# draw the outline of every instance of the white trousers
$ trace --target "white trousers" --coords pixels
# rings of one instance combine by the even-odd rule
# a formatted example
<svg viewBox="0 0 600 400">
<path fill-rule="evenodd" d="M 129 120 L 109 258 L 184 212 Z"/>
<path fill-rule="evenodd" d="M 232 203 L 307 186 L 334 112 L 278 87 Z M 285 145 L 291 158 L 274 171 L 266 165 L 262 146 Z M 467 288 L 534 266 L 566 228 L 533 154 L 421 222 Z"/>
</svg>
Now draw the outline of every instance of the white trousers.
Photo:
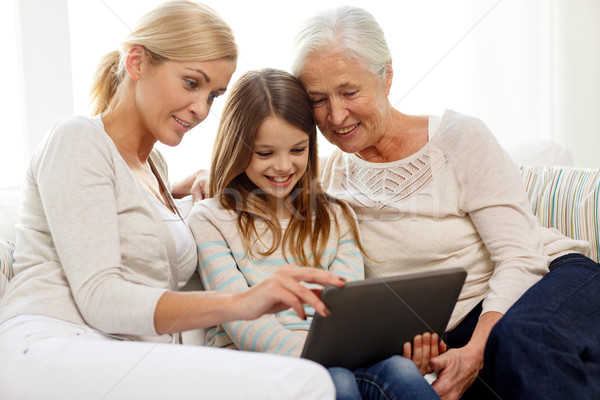
<svg viewBox="0 0 600 400">
<path fill-rule="evenodd" d="M 128 400 L 145 399 L 332 399 L 336 396 L 328 371 L 316 363 L 297 358 L 196 346 L 124 341 L 110 338 L 91 328 L 47 317 L 26 315 L 13 318 L 0 325 L 0 399 L 58 399 L 95 400 L 124 399 Z"/>
</svg>

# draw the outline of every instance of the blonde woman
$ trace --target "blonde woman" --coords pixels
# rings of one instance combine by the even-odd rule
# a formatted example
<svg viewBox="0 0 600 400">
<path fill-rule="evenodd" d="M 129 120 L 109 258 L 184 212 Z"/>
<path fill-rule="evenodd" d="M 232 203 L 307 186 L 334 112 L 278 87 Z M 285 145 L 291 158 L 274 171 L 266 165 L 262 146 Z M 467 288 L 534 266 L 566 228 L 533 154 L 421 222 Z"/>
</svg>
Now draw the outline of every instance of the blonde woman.
<svg viewBox="0 0 600 400">
<path fill-rule="evenodd" d="M 76 116 L 57 123 L 34 154 L 24 183 L 24 198 L 16 244 L 14 277 L 0 307 L 0 399 L 196 398 L 237 397 L 276 398 L 331 398 L 334 392 L 331 380 L 324 368 L 304 360 L 208 348 L 176 345 L 181 331 L 220 324 L 230 320 L 252 319 L 292 307 L 302 315 L 303 301 L 324 315 L 328 312 L 317 296 L 297 281 L 303 280 L 321 284 L 343 285 L 343 279 L 318 269 L 285 268 L 245 293 L 177 292 L 196 270 L 196 244 L 174 205 L 163 159 L 153 146 L 157 141 L 174 147 L 188 131 L 205 119 L 214 100 L 225 92 L 236 66 L 237 50 L 232 31 L 214 11 L 203 5 L 186 1 L 175 1 L 163 4 L 143 17 L 119 50 L 106 56 L 100 65 L 93 93 L 97 113 L 95 117 Z"/>
</svg>

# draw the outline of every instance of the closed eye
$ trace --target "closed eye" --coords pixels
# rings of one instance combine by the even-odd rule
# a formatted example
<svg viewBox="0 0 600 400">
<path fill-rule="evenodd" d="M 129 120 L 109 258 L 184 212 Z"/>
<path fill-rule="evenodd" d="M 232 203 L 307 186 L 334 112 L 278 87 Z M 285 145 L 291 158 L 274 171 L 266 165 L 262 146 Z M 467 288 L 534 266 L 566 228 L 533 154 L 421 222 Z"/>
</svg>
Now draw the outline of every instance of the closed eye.
<svg viewBox="0 0 600 400">
<path fill-rule="evenodd" d="M 306 149 L 306 147 L 303 147 L 299 148 L 295 148 L 290 151 L 294 154 L 302 154 Z"/>
<path fill-rule="evenodd" d="M 255 152 L 256 155 L 263 158 L 270 157 L 268 156 L 272 155 L 272 152 Z"/>
</svg>

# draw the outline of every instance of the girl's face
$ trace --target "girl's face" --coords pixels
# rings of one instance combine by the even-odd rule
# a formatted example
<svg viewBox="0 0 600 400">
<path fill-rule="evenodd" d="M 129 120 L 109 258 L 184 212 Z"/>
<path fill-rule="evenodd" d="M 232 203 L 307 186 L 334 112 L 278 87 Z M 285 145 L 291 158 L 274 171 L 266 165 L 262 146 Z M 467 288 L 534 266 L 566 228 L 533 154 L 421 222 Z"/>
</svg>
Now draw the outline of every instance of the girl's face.
<svg viewBox="0 0 600 400">
<path fill-rule="evenodd" d="M 253 146 L 253 157 L 245 172 L 248 177 L 256 186 L 267 194 L 274 205 L 280 204 L 280 200 L 284 200 L 289 195 L 296 184 L 301 178 L 305 172 L 307 167 L 309 151 L 309 137 L 308 133 L 280 118 L 271 116 L 264 119 L 257 130 Z"/>
<path fill-rule="evenodd" d="M 207 117 L 214 99 L 224 93 L 235 69 L 234 63 L 226 58 L 201 62 L 181 62 L 168 60 L 160 64 L 145 63 L 137 83 L 136 98 L 136 107 L 143 126 L 148 133 L 150 139 L 171 146 L 178 145 L 187 132 L 201 122 Z"/>
<path fill-rule="evenodd" d="M 312 100 L 315 119 L 319 129 L 326 139 L 346 153 L 357 153 L 377 143 L 389 128 L 388 123 L 388 118 L 390 107 L 387 97 L 391 86 L 391 77 L 383 82 L 370 72 L 360 65 L 339 54 L 321 55 L 310 58 L 304 66 L 300 78 Z"/>
</svg>

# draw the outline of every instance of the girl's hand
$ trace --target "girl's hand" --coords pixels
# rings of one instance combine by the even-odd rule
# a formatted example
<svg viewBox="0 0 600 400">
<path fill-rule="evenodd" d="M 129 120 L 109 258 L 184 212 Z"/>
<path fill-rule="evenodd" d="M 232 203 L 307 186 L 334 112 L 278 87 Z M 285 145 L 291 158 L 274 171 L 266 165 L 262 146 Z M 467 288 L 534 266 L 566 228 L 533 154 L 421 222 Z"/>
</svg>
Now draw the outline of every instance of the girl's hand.
<svg viewBox="0 0 600 400">
<path fill-rule="evenodd" d="M 332 273 L 313 268 L 288 265 L 278 270 L 262 282 L 246 291 L 237 294 L 236 305 L 241 313 L 241 319 L 250 320 L 255 319 L 267 313 L 275 313 L 292 307 L 301 319 L 306 319 L 303 304 L 305 303 L 312 306 L 320 315 L 325 316 L 329 315 L 329 311 L 319 297 L 319 290 L 310 289 L 300 283 L 302 281 L 309 283 L 316 283 L 324 286 L 326 285 L 345 286 L 345 280 Z"/>
<path fill-rule="evenodd" d="M 422 335 L 417 335 L 413 340 L 413 344 L 406 342 L 403 347 L 403 357 L 412 359 L 423 376 L 434 371 L 430 364 L 431 359 L 447 351 L 447 345 L 441 340 L 440 340 L 437 334 L 431 334 L 427 332 Z"/>
</svg>

